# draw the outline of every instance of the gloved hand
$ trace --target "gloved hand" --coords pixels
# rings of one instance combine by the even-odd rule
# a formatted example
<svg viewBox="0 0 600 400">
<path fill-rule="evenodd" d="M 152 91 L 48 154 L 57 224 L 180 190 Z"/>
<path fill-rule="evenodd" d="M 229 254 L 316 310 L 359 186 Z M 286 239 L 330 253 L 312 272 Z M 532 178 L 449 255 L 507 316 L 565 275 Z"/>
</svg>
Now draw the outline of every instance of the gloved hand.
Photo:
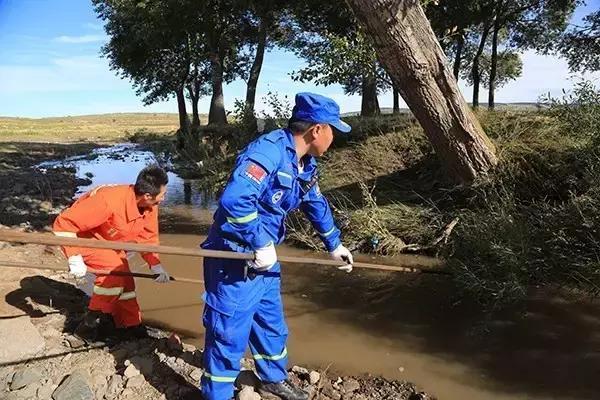
<svg viewBox="0 0 600 400">
<path fill-rule="evenodd" d="M 353 265 L 353 257 L 350 251 L 344 246 L 341 243 L 337 248 L 330 252 L 331 257 L 336 260 L 343 261 L 348 264 L 343 266 L 338 267 L 338 269 L 347 272 L 351 272 L 353 268 L 352 263 Z"/>
<path fill-rule="evenodd" d="M 159 274 L 158 275 L 154 280 L 159 283 L 167 283 L 170 281 L 170 277 L 167 271 L 163 268 L 161 264 L 156 264 L 151 267 L 151 271 L 155 274 Z"/>
<path fill-rule="evenodd" d="M 264 247 L 255 250 L 255 259 L 247 261 L 247 265 L 257 271 L 264 272 L 270 270 L 277 261 L 277 256 L 274 244 L 272 242 Z"/>
<path fill-rule="evenodd" d="M 85 275 L 87 270 L 87 266 L 84 261 L 82 255 L 77 255 L 69 256 L 68 261 L 69 271 L 73 276 L 77 278 L 81 278 Z"/>
</svg>

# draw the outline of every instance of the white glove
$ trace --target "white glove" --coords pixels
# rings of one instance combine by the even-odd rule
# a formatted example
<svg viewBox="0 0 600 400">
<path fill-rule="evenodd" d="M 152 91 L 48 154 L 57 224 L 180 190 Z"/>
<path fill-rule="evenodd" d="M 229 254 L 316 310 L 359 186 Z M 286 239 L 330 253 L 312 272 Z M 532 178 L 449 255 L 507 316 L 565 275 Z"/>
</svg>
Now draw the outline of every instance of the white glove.
<svg viewBox="0 0 600 400">
<path fill-rule="evenodd" d="M 73 276 L 77 278 L 81 278 L 85 275 L 87 270 L 87 266 L 84 261 L 82 255 L 77 255 L 69 256 L 68 261 L 69 271 Z"/>
<path fill-rule="evenodd" d="M 264 272 L 270 270 L 277 261 L 277 256 L 274 244 L 272 242 L 262 248 L 255 250 L 255 259 L 247 261 L 247 265 L 257 271 Z"/>
<path fill-rule="evenodd" d="M 347 272 L 351 272 L 353 268 L 352 263 L 353 265 L 353 257 L 350 251 L 344 246 L 341 243 L 337 248 L 330 252 L 331 257 L 336 260 L 343 261 L 348 264 L 343 266 L 338 267 L 338 269 Z"/>
<path fill-rule="evenodd" d="M 167 271 L 163 268 L 161 264 L 157 264 L 153 266 L 152 265 L 151 270 L 154 274 L 158 274 L 158 275 L 154 280 L 159 283 L 166 283 L 170 281 L 170 277 Z"/>
</svg>

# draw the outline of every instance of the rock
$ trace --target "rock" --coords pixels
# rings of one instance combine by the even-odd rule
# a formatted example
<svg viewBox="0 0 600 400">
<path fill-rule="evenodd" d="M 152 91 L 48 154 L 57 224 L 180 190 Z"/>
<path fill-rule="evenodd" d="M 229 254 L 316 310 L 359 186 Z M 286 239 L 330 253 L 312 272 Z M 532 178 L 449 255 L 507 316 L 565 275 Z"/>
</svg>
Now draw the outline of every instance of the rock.
<svg viewBox="0 0 600 400">
<path fill-rule="evenodd" d="M 239 400 L 261 400 L 261 396 L 257 393 L 255 392 L 253 388 L 249 386 L 245 386 L 241 391 L 239 391 L 236 397 Z"/>
<path fill-rule="evenodd" d="M 315 385 L 320 379 L 320 373 L 316 371 L 311 371 L 309 374 L 309 382 L 311 385 Z"/>
<path fill-rule="evenodd" d="M 142 386 L 146 381 L 143 375 L 137 375 L 127 380 L 126 384 L 126 388 L 137 388 Z"/>
<path fill-rule="evenodd" d="M 201 378 L 203 373 L 201 369 L 197 368 L 195 368 L 189 373 L 190 378 L 194 380 L 194 382 L 199 382 Z"/>
<path fill-rule="evenodd" d="M 126 398 L 134 394 L 134 393 L 133 389 L 129 388 L 126 389 L 122 391 L 124 392 L 121 392 L 121 396 L 122 398 Z"/>
<path fill-rule="evenodd" d="M 158 353 L 158 357 L 160 362 L 164 362 L 166 360 L 167 356 L 163 353 Z"/>
<path fill-rule="evenodd" d="M 131 378 L 140 375 L 140 371 L 132 364 L 130 364 L 125 370 L 123 374 L 124 377 L 129 378 Z"/>
<path fill-rule="evenodd" d="M 330 398 L 334 400 L 340 400 L 342 396 L 341 395 L 333 386 L 329 380 L 328 379 L 324 385 L 323 385 L 322 389 L 322 393 Z"/>
<path fill-rule="evenodd" d="M 10 382 L 12 381 L 12 378 L 14 374 L 12 367 L 8 370 L 3 372 L 1 376 L 0 377 L 0 392 L 5 391 L 3 390 L 8 390 Z"/>
<path fill-rule="evenodd" d="M 309 373 L 309 371 L 305 368 L 294 365 L 291 370 L 293 372 L 299 375 L 308 375 Z"/>
<path fill-rule="evenodd" d="M 20 391 L 16 391 L 14 392 L 2 393 L 2 400 L 24 400 L 22 396 L 21 398 Z"/>
<path fill-rule="evenodd" d="M 25 368 L 14 373 L 12 380 L 10 384 L 10 389 L 14 391 L 23 388 L 28 385 L 35 382 L 40 382 L 42 378 L 40 371 L 34 368 Z"/>
<path fill-rule="evenodd" d="M 37 393 L 37 398 L 44 400 L 50 399 L 52 394 L 56 388 L 58 386 L 51 384 L 53 383 L 49 382 L 45 384 L 38 388 Z"/>
<path fill-rule="evenodd" d="M 95 391 L 95 398 L 98 400 L 103 400 L 107 392 L 107 386 L 105 383 L 104 385 L 97 387 Z"/>
<path fill-rule="evenodd" d="M 195 346 L 190 344 L 185 344 L 185 342 L 182 346 L 183 350 L 187 352 L 192 352 L 192 353 L 196 351 L 197 350 Z"/>
<path fill-rule="evenodd" d="M 107 385 L 106 378 L 105 376 L 98 372 L 94 371 L 91 375 L 90 383 L 93 388 L 97 388 L 101 386 L 105 386 Z"/>
<path fill-rule="evenodd" d="M 343 390 L 345 394 L 349 394 L 359 389 L 360 389 L 360 385 L 358 381 L 352 378 L 348 378 L 350 379 L 345 380 L 342 385 L 342 390 Z"/>
<path fill-rule="evenodd" d="M 74 373 L 65 378 L 52 394 L 52 400 L 94 400 L 94 394 L 83 376 L 78 373 Z"/>
<path fill-rule="evenodd" d="M 123 388 L 123 378 L 119 375 L 114 375 L 109 379 L 107 389 L 105 396 L 107 399 L 111 400 L 117 397 L 121 392 Z"/>
<path fill-rule="evenodd" d="M 42 336 L 43 334 L 45 338 L 56 338 L 60 337 L 61 334 L 59 330 L 53 327 L 49 326 L 47 327 L 45 327 L 42 333 Z"/>
<path fill-rule="evenodd" d="M 36 398 L 38 390 L 41 386 L 40 382 L 33 382 L 22 389 L 18 391 L 20 396 L 25 399 L 32 399 Z"/>
<path fill-rule="evenodd" d="M 35 327 L 31 322 L 29 317 L 21 317 L 12 319 L 0 320 L 0 364 L 21 361 L 28 358 L 31 358 L 41 353 L 45 347 L 45 341 Z"/>
<path fill-rule="evenodd" d="M 82 340 L 73 335 L 67 335 L 64 340 L 68 345 L 68 346 L 73 349 L 77 349 L 83 347 L 86 343 Z"/>
<path fill-rule="evenodd" d="M 131 364 L 135 366 L 141 373 L 145 375 L 149 375 L 152 374 L 153 368 L 153 362 L 151 358 L 139 356 L 135 356 L 130 359 Z"/>
</svg>

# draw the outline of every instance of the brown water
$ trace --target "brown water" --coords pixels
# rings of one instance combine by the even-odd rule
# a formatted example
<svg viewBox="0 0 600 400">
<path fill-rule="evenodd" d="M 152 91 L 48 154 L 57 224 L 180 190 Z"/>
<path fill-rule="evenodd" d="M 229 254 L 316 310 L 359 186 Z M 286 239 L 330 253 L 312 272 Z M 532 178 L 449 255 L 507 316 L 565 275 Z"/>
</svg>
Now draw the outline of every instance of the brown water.
<svg viewBox="0 0 600 400">
<path fill-rule="evenodd" d="M 283 296 L 290 333 L 288 346 L 291 363 L 333 370 L 340 374 L 371 374 L 411 381 L 442 399 L 600 399 L 600 308 L 592 302 L 578 300 L 561 292 L 533 291 L 525 310 L 517 310 L 483 324 L 485 317 L 467 304 L 456 303 L 454 290 L 445 277 L 434 276 L 356 271 L 348 275 L 331 268 L 308 265 L 283 265 Z M 146 320 L 171 328 L 202 347 L 203 331 L 200 320 L 202 286 L 183 283 L 160 285 L 146 281 L 138 281 L 138 295 Z M 170 198 L 162 209 L 161 240 L 163 244 L 191 247 L 198 246 L 211 220 L 211 202 L 191 184 L 172 175 L 169 191 Z M 163 255 L 163 263 L 172 275 L 202 279 L 201 259 Z M 74 164 L 83 171 L 103 170 L 103 180 L 124 181 L 121 175 L 114 175 L 122 166 L 137 172 L 139 165 L 112 159 L 103 161 L 101 157 L 94 166 Z M 433 260 L 412 255 L 386 261 L 398 265 L 430 264 Z M 278 248 L 279 254 L 309 254 L 304 251 L 288 247 Z M 136 163 L 147 161 L 148 155 L 138 151 Z M 137 258 L 141 271 L 143 262 Z M 107 165 L 113 173 L 107 173 Z"/>
</svg>

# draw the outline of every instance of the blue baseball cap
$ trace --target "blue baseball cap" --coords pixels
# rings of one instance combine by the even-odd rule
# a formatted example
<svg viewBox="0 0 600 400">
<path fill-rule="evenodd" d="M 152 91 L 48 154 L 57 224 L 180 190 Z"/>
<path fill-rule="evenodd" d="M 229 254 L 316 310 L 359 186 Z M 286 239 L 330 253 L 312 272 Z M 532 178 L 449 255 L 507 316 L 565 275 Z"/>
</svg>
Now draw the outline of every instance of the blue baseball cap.
<svg viewBox="0 0 600 400">
<path fill-rule="evenodd" d="M 296 94 L 295 99 L 295 105 L 292 111 L 292 120 L 303 121 L 317 123 L 326 123 L 330 125 L 340 132 L 347 133 L 351 131 L 351 126 L 340 119 L 340 110 L 338 105 L 333 99 L 317 94 L 305 92 Z"/>
</svg>

